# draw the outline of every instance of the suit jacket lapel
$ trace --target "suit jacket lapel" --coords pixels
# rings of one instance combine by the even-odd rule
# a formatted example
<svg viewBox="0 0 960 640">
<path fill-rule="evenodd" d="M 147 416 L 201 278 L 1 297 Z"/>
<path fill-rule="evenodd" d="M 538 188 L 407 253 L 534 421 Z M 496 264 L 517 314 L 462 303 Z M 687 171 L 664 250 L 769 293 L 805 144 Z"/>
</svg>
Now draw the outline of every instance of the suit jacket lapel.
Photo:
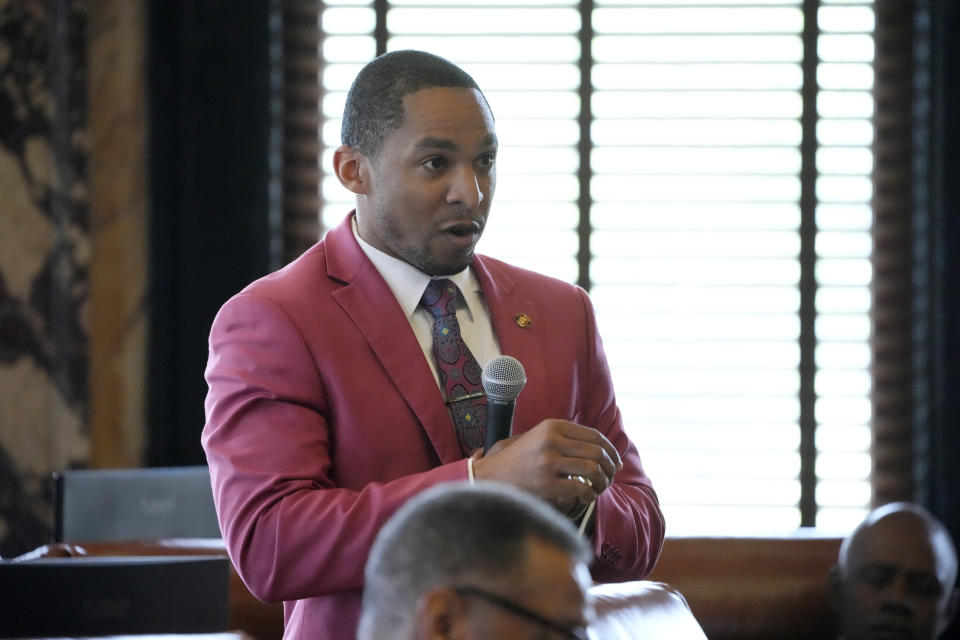
<svg viewBox="0 0 960 640">
<path fill-rule="evenodd" d="M 366 258 L 353 235 L 349 216 L 347 221 L 329 232 L 325 238 L 328 275 L 347 284 L 333 294 L 334 299 L 350 317 L 367 340 L 379 361 L 426 431 L 441 463 L 452 462 L 463 458 L 450 416 L 417 340 L 411 330 L 397 330 L 408 325 L 408 321 L 388 286 L 373 265 Z"/>
<path fill-rule="evenodd" d="M 547 374 L 542 353 L 543 347 L 537 326 L 546 319 L 540 317 L 536 305 L 531 301 L 515 294 L 513 280 L 493 261 L 483 256 L 477 256 L 472 265 L 481 285 L 501 352 L 519 360 L 525 369 L 527 382 L 517 400 L 514 416 L 515 431 L 530 429 L 547 416 L 548 398 Z M 523 313 L 532 321 L 527 326 L 523 319 L 517 319 Z"/>
</svg>

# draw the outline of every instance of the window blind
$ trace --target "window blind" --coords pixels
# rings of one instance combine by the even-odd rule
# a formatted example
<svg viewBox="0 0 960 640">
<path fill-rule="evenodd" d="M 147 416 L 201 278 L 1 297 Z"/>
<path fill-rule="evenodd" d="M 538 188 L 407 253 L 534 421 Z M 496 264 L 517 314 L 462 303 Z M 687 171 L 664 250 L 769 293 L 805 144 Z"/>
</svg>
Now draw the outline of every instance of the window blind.
<svg viewBox="0 0 960 640">
<path fill-rule="evenodd" d="M 871 332 L 872 236 L 873 114 L 874 12 L 872 2 L 822 1 L 818 14 L 820 33 L 818 47 L 817 156 L 816 261 L 815 274 L 818 285 L 816 300 L 816 420 L 818 525 L 825 528 L 850 529 L 861 519 L 870 502 L 871 392 Z"/>
<path fill-rule="evenodd" d="M 671 2 L 487 2 L 482 4 L 400 0 L 379 5 L 386 49 L 421 48 L 449 58 L 474 75 L 495 112 L 500 143 L 497 194 L 480 251 L 590 288 L 626 425 L 657 488 L 672 531 L 744 533 L 791 529 L 801 525 L 800 340 L 801 275 L 808 272 L 815 283 L 814 413 L 816 525 L 846 531 L 863 516 L 870 501 L 870 267 L 873 15 L 871 1 L 788 1 L 675 0 Z M 331 166 L 345 93 L 356 72 L 376 54 L 377 10 L 371 2 L 329 1 L 323 8 L 323 170 Z M 817 5 L 815 144 L 803 144 L 805 6 Z M 804 151 L 815 168 L 815 247 L 805 264 L 801 258 L 801 171 Z M 323 225 L 336 225 L 353 205 L 351 196 L 328 174 L 322 185 Z"/>
<path fill-rule="evenodd" d="M 319 43 L 320 39 L 318 4 L 311 0 L 282 0 L 283 38 L 283 158 L 284 262 L 293 260 L 316 242 L 319 224 L 318 215 L 319 199 L 319 127 L 320 113 L 319 102 L 320 90 L 317 80 L 320 69 Z"/>
<path fill-rule="evenodd" d="M 455 6 L 401 0 L 390 4 L 387 20 L 390 50 L 419 47 L 455 61 L 473 76 L 484 91 L 494 113 L 501 145 L 497 158 L 498 178 L 494 209 L 479 249 L 523 266 L 574 282 L 577 277 L 578 121 L 579 47 L 577 35 L 580 24 L 576 3 L 540 3 L 535 6 L 516 7 L 503 0 L 496 9 L 460 4 Z M 340 118 L 346 91 L 357 71 L 375 54 L 372 32 L 375 18 L 373 6 L 338 5 L 331 2 L 325 12 L 323 23 L 328 35 L 322 47 L 329 63 L 325 75 L 324 123 L 325 168 L 332 165 L 332 150 L 339 144 Z M 332 175 L 323 182 L 323 220 L 326 225 L 336 224 L 350 207 L 348 195 Z"/>
<path fill-rule="evenodd" d="M 702 523 L 785 529 L 799 526 L 799 292 L 802 45 L 803 13 L 797 5 L 754 7 L 596 4 L 593 214 L 593 291 L 612 364 L 619 401 L 663 502 L 670 505 L 671 530 L 689 530 Z"/>
</svg>

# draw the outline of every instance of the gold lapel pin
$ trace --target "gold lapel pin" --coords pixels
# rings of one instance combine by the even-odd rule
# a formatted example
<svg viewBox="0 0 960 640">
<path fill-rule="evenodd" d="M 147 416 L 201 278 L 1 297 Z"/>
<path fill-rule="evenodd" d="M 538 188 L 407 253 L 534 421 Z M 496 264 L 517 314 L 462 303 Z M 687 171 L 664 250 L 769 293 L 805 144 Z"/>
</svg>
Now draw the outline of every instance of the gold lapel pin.
<svg viewBox="0 0 960 640">
<path fill-rule="evenodd" d="M 530 316 L 525 313 L 520 313 L 515 316 L 514 320 L 517 326 L 521 328 L 529 328 L 532 324 L 532 320 Z"/>
</svg>

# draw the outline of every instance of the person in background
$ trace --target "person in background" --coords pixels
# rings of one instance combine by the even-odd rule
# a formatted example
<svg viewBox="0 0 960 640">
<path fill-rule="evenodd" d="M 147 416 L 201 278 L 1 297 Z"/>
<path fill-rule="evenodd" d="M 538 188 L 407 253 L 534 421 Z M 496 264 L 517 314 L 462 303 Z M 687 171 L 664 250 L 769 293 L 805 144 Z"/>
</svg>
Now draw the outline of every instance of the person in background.
<svg viewBox="0 0 960 640">
<path fill-rule="evenodd" d="M 603 582 L 641 579 L 653 568 L 661 549 L 665 527 L 656 494 L 624 429 L 590 299 L 581 288 L 474 253 L 494 197 L 498 143 L 493 115 L 475 80 L 454 64 L 428 53 L 408 50 L 385 53 L 361 69 L 346 98 L 341 145 L 333 155 L 333 172 L 356 199 L 356 210 L 290 265 L 249 285 L 222 306 L 210 331 L 205 426 L 202 434 L 220 526 L 230 558 L 253 594 L 266 601 L 284 600 L 285 638 L 354 639 L 364 583 L 363 568 L 371 545 L 382 524 L 409 499 L 437 484 L 470 479 L 499 481 L 529 492 L 577 523 L 592 542 L 592 577 Z M 486 406 L 480 379 L 481 364 L 502 353 L 518 359 L 528 380 L 516 404 L 512 435 L 483 454 Z"/>
<path fill-rule="evenodd" d="M 958 564 L 956 548 L 946 528 L 923 507 L 911 503 L 897 502 L 874 509 L 842 543 L 837 564 L 830 572 L 829 587 L 831 601 L 839 616 L 842 640 L 877 640 L 894 638 L 904 640 L 932 640 L 943 634 L 956 610 L 959 595 L 955 586 Z"/>
<path fill-rule="evenodd" d="M 464 640 L 498 640 L 552 638 L 586 638 L 590 550 L 573 525 L 542 501 L 509 486 L 491 482 L 447 484 L 428 490 L 407 503 L 387 522 L 374 543 L 365 570 L 365 590 L 357 640 L 417 640 L 458 638 Z"/>
</svg>

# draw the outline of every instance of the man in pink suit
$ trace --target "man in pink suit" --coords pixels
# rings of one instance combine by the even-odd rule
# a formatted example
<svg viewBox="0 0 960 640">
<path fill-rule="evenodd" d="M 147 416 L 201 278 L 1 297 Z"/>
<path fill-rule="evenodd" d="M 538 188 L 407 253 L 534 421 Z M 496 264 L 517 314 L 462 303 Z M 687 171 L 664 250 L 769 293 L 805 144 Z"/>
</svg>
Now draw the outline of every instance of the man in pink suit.
<svg viewBox="0 0 960 640">
<path fill-rule="evenodd" d="M 203 436 L 220 524 L 231 559 L 251 591 L 265 601 L 284 600 L 286 638 L 353 638 L 360 609 L 365 559 L 381 525 L 412 496 L 439 483 L 472 478 L 509 483 L 540 497 L 582 526 L 594 549 L 593 577 L 601 582 L 642 578 L 653 568 L 661 549 L 664 527 L 657 499 L 632 442 L 625 435 L 589 297 L 580 288 L 473 253 L 486 222 L 495 187 L 496 133 L 490 107 L 472 78 L 450 62 L 424 52 L 404 51 L 382 55 L 362 69 L 349 92 L 344 114 L 343 144 L 334 155 L 334 169 L 341 183 L 358 197 L 356 210 L 292 264 L 246 287 L 223 306 L 211 328 L 206 425 Z M 518 358 L 529 381 L 517 401 L 512 436 L 487 451 L 466 451 L 454 427 L 431 352 L 431 315 L 417 303 L 434 277 L 445 277 L 459 288 L 456 313 L 466 345 L 481 364 L 502 353 Z"/>
</svg>

